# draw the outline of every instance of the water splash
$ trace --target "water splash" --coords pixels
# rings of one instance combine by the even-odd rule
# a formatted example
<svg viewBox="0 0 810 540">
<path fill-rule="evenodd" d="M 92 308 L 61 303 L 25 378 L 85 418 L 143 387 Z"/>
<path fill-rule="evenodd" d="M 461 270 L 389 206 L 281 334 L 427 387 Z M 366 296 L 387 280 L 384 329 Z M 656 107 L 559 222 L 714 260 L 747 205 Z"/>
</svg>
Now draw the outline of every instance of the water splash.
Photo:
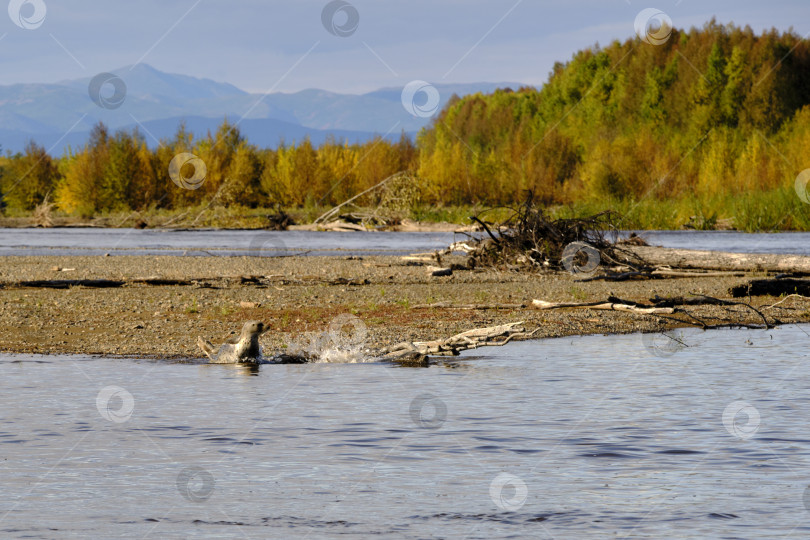
<svg viewBox="0 0 810 540">
<path fill-rule="evenodd" d="M 377 361 L 374 357 L 370 355 L 368 349 L 364 347 L 365 343 L 357 343 L 341 334 L 331 331 L 323 331 L 321 332 L 303 332 L 292 337 L 287 343 L 285 354 L 307 358 L 310 363 L 367 363 Z"/>
</svg>

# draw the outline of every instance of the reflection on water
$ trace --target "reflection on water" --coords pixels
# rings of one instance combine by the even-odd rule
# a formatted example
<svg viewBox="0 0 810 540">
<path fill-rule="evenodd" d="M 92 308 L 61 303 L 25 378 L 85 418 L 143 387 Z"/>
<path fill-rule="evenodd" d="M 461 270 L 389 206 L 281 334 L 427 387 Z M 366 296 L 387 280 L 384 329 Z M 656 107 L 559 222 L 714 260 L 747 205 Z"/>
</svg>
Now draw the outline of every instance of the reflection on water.
<svg viewBox="0 0 810 540">
<path fill-rule="evenodd" d="M 416 370 L 377 364 L 266 365 L 255 368 L 95 358 L 0 356 L 0 491 L 0 537 L 251 537 L 364 538 L 368 536 L 489 538 L 504 537 L 744 537 L 807 536 L 810 515 L 804 506 L 810 443 L 804 424 L 810 410 L 810 387 L 806 383 L 808 329 L 794 326 L 765 331 L 683 331 L 679 347 L 657 349 L 656 342 L 638 335 L 578 337 L 520 343 L 468 353 L 448 365 Z"/>
</svg>

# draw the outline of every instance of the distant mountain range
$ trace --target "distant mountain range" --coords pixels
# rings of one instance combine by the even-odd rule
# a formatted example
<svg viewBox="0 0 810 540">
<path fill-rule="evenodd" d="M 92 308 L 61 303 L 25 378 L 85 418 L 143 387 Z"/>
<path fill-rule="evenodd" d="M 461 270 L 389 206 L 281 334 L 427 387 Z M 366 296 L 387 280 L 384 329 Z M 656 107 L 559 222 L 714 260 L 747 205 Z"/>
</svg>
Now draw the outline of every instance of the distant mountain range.
<svg viewBox="0 0 810 540">
<path fill-rule="evenodd" d="M 126 84 L 126 95 L 119 108 L 107 109 L 96 104 L 89 96 L 90 77 L 51 84 L 20 84 L 0 86 L 0 144 L 3 150 L 21 151 L 29 140 L 34 140 L 58 156 L 69 147 L 78 148 L 85 144 L 90 129 L 101 120 L 112 130 L 140 128 L 150 146 L 156 146 L 157 140 L 173 137 L 181 121 L 185 121 L 188 130 L 203 137 L 208 130 L 215 131 L 225 117 L 239 124 L 241 131 L 252 143 L 262 147 L 276 147 L 280 142 L 293 143 L 309 137 L 316 146 L 330 136 L 353 142 L 363 142 L 379 134 L 397 140 L 403 131 L 412 136 L 432 120 L 412 116 L 401 105 L 401 88 L 386 88 L 362 95 L 341 94 L 314 89 L 291 93 L 251 94 L 227 83 L 162 72 L 144 63 L 112 71 Z M 507 87 L 518 88 L 520 83 L 472 83 L 434 86 L 440 93 L 440 108 L 454 94 L 461 96 Z M 102 86 L 104 97 L 112 97 L 113 85 Z"/>
</svg>

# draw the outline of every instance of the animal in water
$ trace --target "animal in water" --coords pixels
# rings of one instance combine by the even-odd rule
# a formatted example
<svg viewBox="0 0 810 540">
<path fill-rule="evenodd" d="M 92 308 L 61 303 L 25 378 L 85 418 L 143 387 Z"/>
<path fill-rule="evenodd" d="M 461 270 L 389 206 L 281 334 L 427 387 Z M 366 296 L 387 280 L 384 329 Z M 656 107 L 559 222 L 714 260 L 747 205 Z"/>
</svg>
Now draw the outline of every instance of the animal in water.
<svg viewBox="0 0 810 540">
<path fill-rule="evenodd" d="M 261 347 L 258 340 L 260 335 L 267 329 L 262 321 L 248 321 L 243 325 L 240 335 L 221 345 L 218 350 L 209 342 L 198 336 L 197 342 L 204 354 L 210 359 L 209 363 L 226 364 L 242 363 L 247 364 L 259 364 L 264 362 Z"/>
</svg>

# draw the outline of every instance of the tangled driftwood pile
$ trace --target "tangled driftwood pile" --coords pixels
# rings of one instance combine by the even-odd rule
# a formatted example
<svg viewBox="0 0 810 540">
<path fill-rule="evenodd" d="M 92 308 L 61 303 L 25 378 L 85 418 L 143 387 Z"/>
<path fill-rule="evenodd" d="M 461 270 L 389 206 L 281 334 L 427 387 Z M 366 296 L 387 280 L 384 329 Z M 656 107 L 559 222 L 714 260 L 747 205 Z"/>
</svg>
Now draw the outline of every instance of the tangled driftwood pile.
<svg viewBox="0 0 810 540">
<path fill-rule="evenodd" d="M 406 171 L 400 171 L 386 178 L 375 185 L 332 208 L 317 218 L 313 224 L 320 230 L 343 231 L 362 231 L 389 227 L 400 223 L 418 198 L 417 180 L 413 172 Z M 368 204 L 371 199 L 373 210 L 364 209 L 356 205 L 360 201 L 364 201 Z"/>
<path fill-rule="evenodd" d="M 626 239 L 620 239 L 618 225 L 620 219 L 615 213 L 608 211 L 584 218 L 550 219 L 542 208 L 534 206 L 530 193 L 528 199 L 506 220 L 498 224 L 488 223 L 479 216 L 470 218 L 481 226 L 487 236 L 453 244 L 449 251 L 464 251 L 468 257 L 467 266 L 471 268 L 484 267 L 535 271 L 540 270 L 567 271 L 577 275 L 579 281 L 614 281 L 706 277 L 742 277 L 751 272 L 782 274 L 786 277 L 810 276 L 810 257 L 795 255 L 720 252 L 666 248 L 649 246 L 643 239 L 632 234 Z M 786 282 L 759 284 L 765 290 L 792 293 L 806 291 L 810 289 L 788 290 Z"/>
<path fill-rule="evenodd" d="M 606 211 L 589 217 L 561 219 L 550 219 L 543 209 L 534 204 L 531 191 L 522 205 L 513 211 L 509 218 L 497 224 L 488 223 L 479 215 L 470 218 L 479 224 L 487 234 L 487 238 L 474 242 L 469 252 L 469 267 L 513 266 L 532 269 L 568 270 L 602 264 L 623 266 L 638 271 L 647 267 L 645 261 L 629 250 L 618 239 L 618 216 L 614 212 Z"/>
</svg>

